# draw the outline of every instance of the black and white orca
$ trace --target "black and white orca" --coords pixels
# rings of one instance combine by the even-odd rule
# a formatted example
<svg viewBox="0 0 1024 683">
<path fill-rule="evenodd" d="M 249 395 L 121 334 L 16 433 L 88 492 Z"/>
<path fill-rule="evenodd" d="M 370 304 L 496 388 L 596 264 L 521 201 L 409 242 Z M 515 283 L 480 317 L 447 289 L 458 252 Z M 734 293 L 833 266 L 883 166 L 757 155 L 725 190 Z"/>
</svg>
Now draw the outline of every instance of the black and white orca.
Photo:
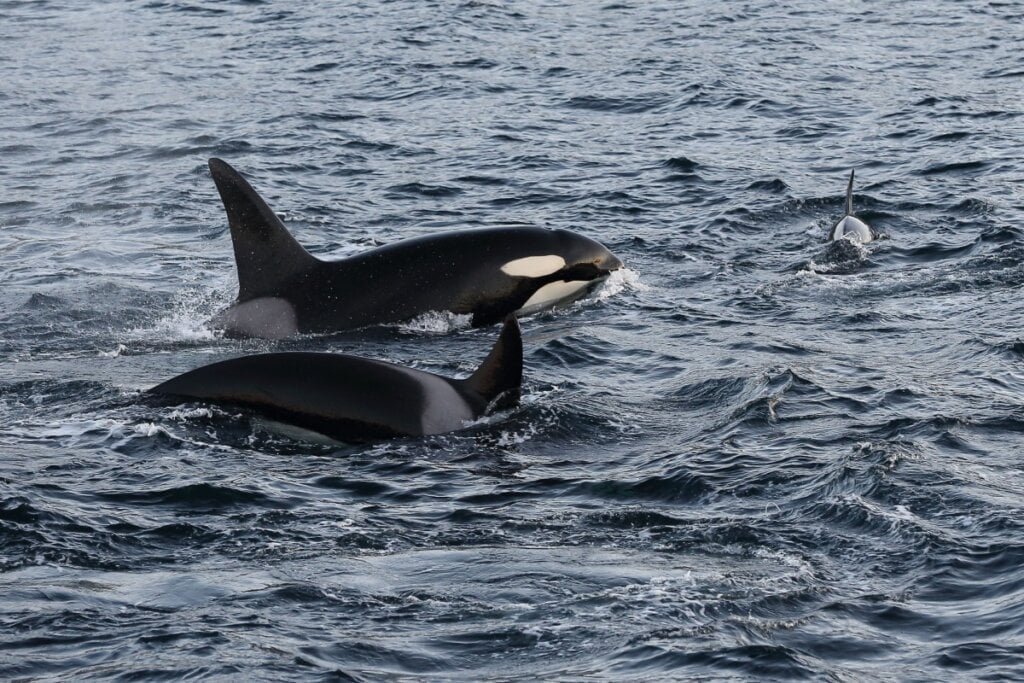
<svg viewBox="0 0 1024 683">
<path fill-rule="evenodd" d="M 854 170 L 851 170 L 846 197 L 845 215 L 831 230 L 829 240 L 834 241 L 849 239 L 863 243 L 871 242 L 875 237 L 873 230 L 862 220 L 854 216 L 852 199 L 854 176 Z"/>
<path fill-rule="evenodd" d="M 243 177 L 224 161 L 210 159 L 210 170 L 226 209 L 238 271 L 239 293 L 235 304 L 215 317 L 212 323 L 230 334 L 278 339 L 298 333 L 342 331 L 378 324 L 402 322 L 432 311 L 471 314 L 474 327 L 494 324 L 512 312 L 529 313 L 584 296 L 623 263 L 600 243 L 572 232 L 531 227 L 502 227 L 441 233 L 397 242 L 337 261 L 325 262 L 308 253 Z"/>
<path fill-rule="evenodd" d="M 350 442 L 395 437 L 431 435 L 455 430 L 493 411 L 510 407 L 518 403 L 522 377 L 522 340 L 517 318 L 509 316 L 494 347 L 478 369 L 466 379 L 453 379 L 385 362 L 343 354 L 292 352 L 251 355 L 207 365 L 181 375 L 148 390 L 150 394 L 177 399 L 187 399 L 244 408 L 287 428 L 286 433 L 313 440 L 329 439 Z"/>
</svg>

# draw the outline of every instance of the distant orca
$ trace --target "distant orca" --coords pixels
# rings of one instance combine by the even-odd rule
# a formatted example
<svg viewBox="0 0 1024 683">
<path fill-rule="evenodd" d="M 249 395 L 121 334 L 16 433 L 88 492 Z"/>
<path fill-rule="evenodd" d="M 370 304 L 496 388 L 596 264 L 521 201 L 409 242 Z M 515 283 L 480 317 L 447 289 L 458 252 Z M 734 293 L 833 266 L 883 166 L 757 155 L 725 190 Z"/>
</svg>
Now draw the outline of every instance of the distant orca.
<svg viewBox="0 0 1024 683">
<path fill-rule="evenodd" d="M 150 394 L 191 399 L 246 408 L 285 426 L 341 441 L 365 441 L 370 439 L 437 434 L 455 430 L 491 411 L 518 404 L 522 375 L 522 340 L 517 318 L 509 316 L 494 347 L 478 369 L 467 379 L 457 380 L 376 360 L 340 354 L 294 352 L 251 355 L 207 365 L 181 375 L 148 390 Z"/>
<path fill-rule="evenodd" d="M 861 243 L 871 242 L 875 236 L 871 228 L 864 222 L 853 215 L 853 205 L 852 198 L 854 175 L 854 170 L 851 170 L 850 178 L 848 184 L 846 199 L 846 209 L 845 216 L 835 225 L 830 234 L 830 241 L 838 241 L 850 237 Z"/>
<path fill-rule="evenodd" d="M 511 312 L 529 313 L 583 296 L 623 263 L 600 243 L 569 231 L 524 227 L 506 227 L 441 233 L 397 242 L 338 261 L 324 262 L 309 254 L 293 237 L 267 204 L 231 166 L 215 158 L 208 163 L 228 216 L 239 279 L 238 302 L 215 317 L 212 323 L 232 334 L 278 339 L 298 333 L 336 331 L 408 320 L 432 310 L 471 315 L 474 327 L 498 322 Z"/>
</svg>

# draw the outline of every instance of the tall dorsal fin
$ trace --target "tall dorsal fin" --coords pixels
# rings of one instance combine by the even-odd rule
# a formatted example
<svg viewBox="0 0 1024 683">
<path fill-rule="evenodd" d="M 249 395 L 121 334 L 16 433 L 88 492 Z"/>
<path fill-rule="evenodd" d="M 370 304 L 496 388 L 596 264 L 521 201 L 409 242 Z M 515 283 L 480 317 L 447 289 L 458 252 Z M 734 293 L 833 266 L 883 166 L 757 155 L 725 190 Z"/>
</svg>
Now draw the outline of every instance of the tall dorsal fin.
<svg viewBox="0 0 1024 683">
<path fill-rule="evenodd" d="M 854 169 L 851 169 L 851 171 L 846 194 L 846 216 L 853 216 L 853 201 L 852 199 L 853 195 Z"/>
<path fill-rule="evenodd" d="M 238 300 L 242 302 L 259 297 L 277 295 L 287 281 L 317 264 L 318 260 L 307 252 L 293 237 L 282 222 L 242 176 L 227 163 L 213 157 L 207 162 L 226 210 L 233 243 L 239 282 Z"/>
<path fill-rule="evenodd" d="M 478 394 L 487 401 L 492 409 L 499 409 L 515 405 L 519 400 L 522 377 L 522 363 L 523 357 L 521 331 L 517 318 L 513 313 L 506 318 L 498 340 L 485 360 L 471 376 L 462 381 L 464 387 Z"/>
</svg>

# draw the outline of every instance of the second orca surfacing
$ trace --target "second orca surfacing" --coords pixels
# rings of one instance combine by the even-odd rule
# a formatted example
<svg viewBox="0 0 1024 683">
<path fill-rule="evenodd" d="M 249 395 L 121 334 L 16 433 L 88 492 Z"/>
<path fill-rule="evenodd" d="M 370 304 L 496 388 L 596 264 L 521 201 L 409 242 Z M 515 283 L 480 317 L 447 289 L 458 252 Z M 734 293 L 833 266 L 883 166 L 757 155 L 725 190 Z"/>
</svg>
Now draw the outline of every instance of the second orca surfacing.
<svg viewBox="0 0 1024 683">
<path fill-rule="evenodd" d="M 600 243 L 570 231 L 525 227 L 504 227 L 448 232 L 400 241 L 337 261 L 325 262 L 308 253 L 246 180 L 226 162 L 211 158 L 208 165 L 225 207 L 229 223 L 239 279 L 239 294 L 236 303 L 213 318 L 213 324 L 228 334 L 276 339 L 300 333 L 330 332 L 405 321 L 431 311 L 471 315 L 474 327 L 496 323 L 512 312 L 528 313 L 584 296 L 623 263 Z"/>
<path fill-rule="evenodd" d="M 848 239 L 863 244 L 870 242 L 875 239 L 875 233 L 864 221 L 854 215 L 853 206 L 853 194 L 854 170 L 851 170 L 846 193 L 845 212 L 844 217 L 830 230 L 829 239 L 833 241 L 838 241 Z"/>
<path fill-rule="evenodd" d="M 522 381 L 522 340 L 517 318 L 509 316 L 493 349 L 471 376 L 459 380 L 376 360 L 342 354 L 293 352 L 250 355 L 207 365 L 178 376 L 149 389 L 149 394 L 176 400 L 183 399 L 244 408 L 279 425 L 306 440 L 327 439 L 346 442 L 361 442 L 384 438 L 432 435 L 456 430 L 493 411 L 517 405 Z"/>
</svg>

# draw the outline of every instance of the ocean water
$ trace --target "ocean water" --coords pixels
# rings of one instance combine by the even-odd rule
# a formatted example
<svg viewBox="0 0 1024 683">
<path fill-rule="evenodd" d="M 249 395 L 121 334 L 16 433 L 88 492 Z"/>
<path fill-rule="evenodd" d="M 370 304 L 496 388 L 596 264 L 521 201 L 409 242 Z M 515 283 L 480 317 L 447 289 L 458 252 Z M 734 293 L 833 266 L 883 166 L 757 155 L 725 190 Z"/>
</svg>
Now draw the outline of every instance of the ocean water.
<svg viewBox="0 0 1024 683">
<path fill-rule="evenodd" d="M 525 2 L 381 0 L 353 3 L 0 1 L 0 678 L 19 680 L 900 680 L 1020 680 L 1024 672 L 1024 2 Z M 258 351 L 296 349 L 364 354 L 452 376 L 470 372 L 498 333 L 440 314 L 381 329 L 272 342 L 220 339 L 204 322 L 235 297 L 234 265 L 224 213 L 205 164 L 214 155 L 241 169 L 314 254 L 335 258 L 406 237 L 512 221 L 575 230 L 606 243 L 628 266 L 589 300 L 523 319 L 526 367 L 523 404 L 455 434 L 339 448 L 286 439 L 236 411 L 198 404 L 158 407 L 139 401 L 140 390 L 204 363 Z M 882 236 L 866 246 L 825 243 L 856 167 L 855 208 Z"/>
</svg>

